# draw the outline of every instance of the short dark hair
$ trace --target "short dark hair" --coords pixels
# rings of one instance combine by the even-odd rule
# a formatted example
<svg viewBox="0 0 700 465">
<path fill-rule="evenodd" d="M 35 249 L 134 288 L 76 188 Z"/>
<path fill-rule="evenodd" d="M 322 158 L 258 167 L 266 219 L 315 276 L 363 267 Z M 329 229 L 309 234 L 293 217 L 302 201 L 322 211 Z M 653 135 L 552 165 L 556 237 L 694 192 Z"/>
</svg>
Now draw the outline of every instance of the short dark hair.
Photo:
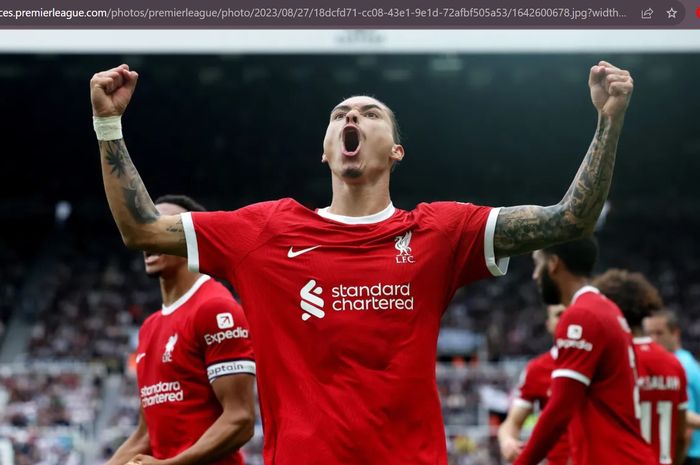
<svg viewBox="0 0 700 465">
<path fill-rule="evenodd" d="M 179 206 L 189 212 L 203 212 L 207 211 L 205 207 L 190 197 L 185 195 L 177 194 L 168 194 L 160 196 L 156 199 L 155 204 L 170 203 Z"/>
<path fill-rule="evenodd" d="M 642 273 L 613 268 L 608 270 L 593 280 L 593 285 L 618 306 L 622 312 L 629 325 L 634 328 L 640 328 L 644 318 L 663 308 L 663 301 L 658 291 Z"/>
<path fill-rule="evenodd" d="M 399 126 L 395 114 L 392 109 L 385 104 L 383 104 L 387 110 L 390 119 L 392 124 L 392 133 L 393 139 L 395 144 L 401 144 L 401 135 Z"/>
<path fill-rule="evenodd" d="M 680 325 L 678 317 L 675 312 L 665 308 L 659 310 L 653 311 L 650 316 L 664 318 L 666 321 L 667 326 L 670 331 L 680 330 Z"/>
<path fill-rule="evenodd" d="M 543 253 L 550 255 L 557 255 L 571 273 L 576 275 L 590 277 L 592 273 L 597 260 L 598 250 L 597 240 L 592 236 L 585 238 L 560 244 L 542 249 Z"/>
</svg>

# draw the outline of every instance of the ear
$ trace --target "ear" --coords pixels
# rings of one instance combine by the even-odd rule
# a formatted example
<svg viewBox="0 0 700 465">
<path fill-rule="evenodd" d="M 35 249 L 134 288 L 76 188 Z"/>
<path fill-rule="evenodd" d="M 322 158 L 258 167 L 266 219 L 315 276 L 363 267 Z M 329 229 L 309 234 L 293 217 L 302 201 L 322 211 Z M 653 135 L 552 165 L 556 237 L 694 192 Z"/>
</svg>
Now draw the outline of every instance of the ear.
<svg viewBox="0 0 700 465">
<path fill-rule="evenodd" d="M 405 154 L 404 149 L 402 145 L 400 145 L 396 144 L 392 146 L 391 153 L 391 159 L 394 161 L 401 161 L 404 157 Z"/>
<path fill-rule="evenodd" d="M 321 159 L 321 163 L 328 163 L 328 160 L 325 154 L 326 153 L 323 153 Z"/>
</svg>

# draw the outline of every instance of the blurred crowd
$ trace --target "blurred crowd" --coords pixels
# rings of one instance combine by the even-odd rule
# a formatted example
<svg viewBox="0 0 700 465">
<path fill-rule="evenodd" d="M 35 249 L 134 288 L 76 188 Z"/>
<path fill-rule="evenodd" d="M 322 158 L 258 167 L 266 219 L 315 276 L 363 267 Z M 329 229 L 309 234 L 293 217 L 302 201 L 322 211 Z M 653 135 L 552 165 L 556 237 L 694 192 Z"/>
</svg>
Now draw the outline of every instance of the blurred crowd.
<svg viewBox="0 0 700 465">
<path fill-rule="evenodd" d="M 97 363 L 122 379 L 117 400 L 96 442 L 98 450 L 94 464 L 102 463 L 131 432 L 136 423 L 139 405 L 133 374 L 129 374 L 128 358 L 135 346 L 138 327 L 147 316 L 161 307 L 158 281 L 144 276 L 142 255 L 125 250 L 111 232 L 109 238 L 92 231 L 90 237 L 73 236 L 53 249 L 53 260 L 38 275 L 45 300 L 32 321 L 27 351 L 29 361 Z M 450 465 L 487 465 L 499 463 L 494 440 L 495 427 L 507 409 L 510 392 L 525 361 L 551 346 L 551 338 L 544 329 L 545 311 L 531 277 L 532 265 L 530 257 L 513 257 L 507 277 L 482 281 L 459 291 L 444 315 L 437 376 L 446 428 Z M 85 465 L 79 446 L 92 432 L 99 409 L 103 377 L 79 371 L 16 370 L 0 372 L 0 420 L 3 426 L 0 442 L 9 440 L 16 454 L 15 464 Z M 662 222 L 626 223 L 600 232 L 601 257 L 598 272 L 614 265 L 644 272 L 659 288 L 668 306 L 680 314 L 686 347 L 696 354 L 700 349 L 700 253 L 690 225 L 681 220 Z M 30 265 L 10 248 L 0 248 L 0 255 L 8 265 L 0 269 L 0 334 L 7 323 Z M 247 465 L 262 465 L 262 426 L 258 416 L 255 438 L 245 447 Z M 630 232 L 645 229 L 646 235 Z"/>
<path fill-rule="evenodd" d="M 80 465 L 83 461 L 78 446 L 94 433 L 95 420 L 100 408 L 104 371 L 98 366 L 55 364 L 33 364 L 0 366 L 0 441 L 10 445 L 14 451 L 15 465 Z"/>
</svg>

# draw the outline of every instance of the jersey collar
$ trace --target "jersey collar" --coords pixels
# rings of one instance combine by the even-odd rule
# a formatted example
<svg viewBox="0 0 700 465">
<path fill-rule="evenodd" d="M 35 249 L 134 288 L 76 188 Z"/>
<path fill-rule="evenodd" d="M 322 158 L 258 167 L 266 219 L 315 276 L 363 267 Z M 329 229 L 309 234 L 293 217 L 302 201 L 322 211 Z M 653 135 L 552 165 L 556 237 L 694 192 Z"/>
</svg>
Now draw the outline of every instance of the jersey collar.
<svg viewBox="0 0 700 465">
<path fill-rule="evenodd" d="M 396 209 L 391 202 L 386 208 L 379 212 L 371 215 L 354 217 L 339 215 L 328 212 L 329 207 L 322 208 L 317 210 L 317 214 L 324 218 L 336 221 L 341 223 L 354 225 L 363 224 L 372 224 L 380 222 L 390 218 L 394 214 Z"/>
<path fill-rule="evenodd" d="M 170 306 L 162 305 L 162 315 L 166 316 L 171 314 L 175 312 L 178 308 L 188 301 L 192 296 L 204 283 L 210 279 L 210 276 L 206 275 L 201 275 L 195 282 L 187 292 L 186 292 L 179 298 L 173 303 Z"/>
<path fill-rule="evenodd" d="M 633 338 L 633 343 L 636 344 L 648 344 L 652 343 L 652 341 L 651 337 L 637 337 Z"/>
<path fill-rule="evenodd" d="M 585 293 L 589 292 L 593 292 L 599 294 L 600 294 L 600 290 L 595 287 L 590 285 L 586 285 L 582 287 L 573 295 L 571 302 L 572 306 L 578 298 Z"/>
</svg>

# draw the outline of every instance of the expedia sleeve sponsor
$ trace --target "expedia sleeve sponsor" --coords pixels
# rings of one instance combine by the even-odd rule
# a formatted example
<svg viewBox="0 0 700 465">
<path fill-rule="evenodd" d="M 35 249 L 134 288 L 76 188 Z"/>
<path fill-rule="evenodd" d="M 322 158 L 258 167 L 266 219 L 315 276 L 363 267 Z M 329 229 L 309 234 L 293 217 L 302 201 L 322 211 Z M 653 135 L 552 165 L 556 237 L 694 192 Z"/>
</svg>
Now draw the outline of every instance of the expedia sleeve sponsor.
<svg viewBox="0 0 700 465">
<path fill-rule="evenodd" d="M 556 340 L 556 347 L 559 349 L 577 349 L 584 350 L 590 352 L 593 350 L 593 344 L 584 339 L 577 340 L 567 339 L 560 339 L 562 338 Z"/>
<path fill-rule="evenodd" d="M 160 382 L 156 384 L 144 386 L 140 389 L 140 395 L 143 408 L 146 408 L 155 405 L 171 402 L 181 402 L 184 398 L 184 394 L 180 382 L 176 381 L 172 382 Z"/>
<path fill-rule="evenodd" d="M 205 334 L 204 339 L 207 346 L 215 344 L 219 344 L 227 340 L 243 338 L 245 339 L 249 337 L 249 331 L 246 329 L 239 326 L 233 329 L 229 329 L 224 331 L 220 331 L 212 334 Z"/>
<path fill-rule="evenodd" d="M 212 382 L 217 378 L 223 376 L 237 374 L 250 374 L 255 375 L 256 371 L 255 362 L 250 360 L 238 360 L 234 361 L 221 362 L 211 365 L 207 368 L 207 373 L 210 383 Z"/>
</svg>

